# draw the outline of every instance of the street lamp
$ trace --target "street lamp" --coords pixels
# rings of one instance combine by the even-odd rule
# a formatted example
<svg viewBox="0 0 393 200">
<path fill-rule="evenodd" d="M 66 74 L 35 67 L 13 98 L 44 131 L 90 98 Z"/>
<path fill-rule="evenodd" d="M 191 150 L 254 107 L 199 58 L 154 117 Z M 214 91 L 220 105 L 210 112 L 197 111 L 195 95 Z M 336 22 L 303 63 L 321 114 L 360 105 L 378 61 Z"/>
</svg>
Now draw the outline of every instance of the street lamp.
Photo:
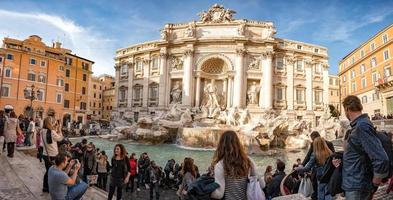
<svg viewBox="0 0 393 200">
<path fill-rule="evenodd" d="M 34 84 L 30 86 L 31 90 L 29 92 L 28 88 L 25 88 L 24 90 L 25 98 L 30 100 L 30 117 L 32 118 L 34 113 L 32 105 L 33 102 L 36 98 L 35 89 L 34 91 L 35 87 Z"/>
</svg>

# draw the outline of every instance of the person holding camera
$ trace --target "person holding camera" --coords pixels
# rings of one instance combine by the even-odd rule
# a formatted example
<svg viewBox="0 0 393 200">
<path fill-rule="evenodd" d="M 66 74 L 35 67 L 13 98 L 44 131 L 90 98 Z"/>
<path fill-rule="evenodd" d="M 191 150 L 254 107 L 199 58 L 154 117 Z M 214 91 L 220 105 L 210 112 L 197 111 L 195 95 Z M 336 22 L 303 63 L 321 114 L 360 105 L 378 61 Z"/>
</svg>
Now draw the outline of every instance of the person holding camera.
<svg viewBox="0 0 393 200">
<path fill-rule="evenodd" d="M 87 190 L 88 186 L 85 182 L 81 181 L 77 184 L 77 177 L 81 166 L 78 160 L 73 159 L 69 163 L 70 156 L 63 153 L 59 153 L 55 158 L 55 165 L 50 168 L 48 174 L 48 179 L 50 195 L 52 200 L 80 200 Z M 74 170 L 70 178 L 68 175 L 67 175 L 74 166 Z"/>
</svg>

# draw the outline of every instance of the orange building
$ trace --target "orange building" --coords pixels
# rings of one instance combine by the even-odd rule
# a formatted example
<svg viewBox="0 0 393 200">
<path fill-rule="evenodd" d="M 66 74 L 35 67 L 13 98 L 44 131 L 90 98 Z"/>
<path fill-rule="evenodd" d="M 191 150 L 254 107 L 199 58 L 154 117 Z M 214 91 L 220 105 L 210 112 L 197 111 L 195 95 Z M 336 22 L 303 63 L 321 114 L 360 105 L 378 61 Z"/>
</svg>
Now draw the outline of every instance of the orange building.
<svg viewBox="0 0 393 200">
<path fill-rule="evenodd" d="M 84 101 L 87 102 L 88 94 L 82 94 L 81 88 L 88 88 L 91 73 L 91 67 L 94 62 L 85 59 L 72 54 L 70 50 L 61 47 L 61 43 L 57 42 L 50 47 L 43 43 L 41 38 L 37 35 L 33 35 L 24 40 L 20 40 L 9 38 L 4 38 L 3 42 L 3 46 L 0 50 L 0 59 L 2 63 L 0 77 L 1 90 L 0 95 L 0 107 L 2 108 L 8 104 L 13 106 L 17 114 L 31 115 L 30 104 L 33 108 L 34 112 L 34 116 L 42 118 L 46 116 L 46 112 L 50 109 L 55 109 L 57 119 L 63 119 L 63 123 L 66 123 L 63 118 L 70 120 L 77 120 L 81 118 L 82 123 L 86 115 L 87 105 L 81 108 L 79 103 Z M 31 90 L 35 91 L 34 92 L 35 99 L 30 102 Z"/>
<path fill-rule="evenodd" d="M 362 100 L 364 111 L 372 115 L 379 113 L 383 115 L 393 114 L 393 78 L 392 73 L 393 61 L 392 57 L 393 47 L 393 23 L 376 34 L 342 59 L 339 64 L 339 74 L 341 90 L 341 100 L 343 100 L 346 96 L 351 94 L 356 95 Z"/>
<path fill-rule="evenodd" d="M 105 84 L 104 83 L 103 98 L 103 110 L 102 119 L 106 120 L 110 120 L 111 118 L 112 111 L 115 106 L 115 82 L 114 77 L 110 76 L 106 76 L 104 77 L 100 77 L 100 78 Z"/>
<path fill-rule="evenodd" d="M 89 105 L 90 109 L 88 113 L 89 119 L 94 120 L 99 120 L 103 119 L 105 120 L 109 120 L 109 118 L 103 116 L 105 110 L 104 105 L 103 106 L 105 100 L 104 97 L 104 92 L 107 88 L 111 88 L 111 85 L 114 81 L 114 77 L 105 74 L 97 77 L 92 76 L 91 78 L 91 82 L 89 92 L 89 97 L 90 97 L 89 101 Z"/>
</svg>

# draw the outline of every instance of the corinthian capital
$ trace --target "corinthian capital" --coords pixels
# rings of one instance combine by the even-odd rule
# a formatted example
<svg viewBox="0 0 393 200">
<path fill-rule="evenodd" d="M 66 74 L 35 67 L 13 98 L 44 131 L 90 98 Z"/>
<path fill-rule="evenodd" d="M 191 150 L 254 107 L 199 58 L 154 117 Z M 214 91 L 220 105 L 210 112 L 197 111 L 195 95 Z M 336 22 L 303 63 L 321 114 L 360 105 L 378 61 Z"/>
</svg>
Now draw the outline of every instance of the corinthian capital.
<svg viewBox="0 0 393 200">
<path fill-rule="evenodd" d="M 292 56 L 286 58 L 286 62 L 289 64 L 294 64 L 296 62 L 296 58 Z"/>
<path fill-rule="evenodd" d="M 160 57 L 163 58 L 167 58 L 168 56 L 168 54 L 166 53 L 160 53 Z"/>
<path fill-rule="evenodd" d="M 263 52 L 262 53 L 261 55 L 263 59 L 271 58 L 274 54 L 275 53 L 271 50 L 267 50 Z"/>
<path fill-rule="evenodd" d="M 304 62 L 306 66 L 310 66 L 314 63 L 313 62 L 311 59 L 308 59 L 304 60 Z"/>
<path fill-rule="evenodd" d="M 244 56 L 247 52 L 245 49 L 241 48 L 237 49 L 236 50 L 236 54 L 240 56 Z"/>
<path fill-rule="evenodd" d="M 184 56 L 192 56 L 194 52 L 194 50 L 192 49 L 188 49 L 184 51 Z"/>
<path fill-rule="evenodd" d="M 151 59 L 143 59 L 143 63 L 145 64 L 149 64 L 150 60 Z"/>
</svg>

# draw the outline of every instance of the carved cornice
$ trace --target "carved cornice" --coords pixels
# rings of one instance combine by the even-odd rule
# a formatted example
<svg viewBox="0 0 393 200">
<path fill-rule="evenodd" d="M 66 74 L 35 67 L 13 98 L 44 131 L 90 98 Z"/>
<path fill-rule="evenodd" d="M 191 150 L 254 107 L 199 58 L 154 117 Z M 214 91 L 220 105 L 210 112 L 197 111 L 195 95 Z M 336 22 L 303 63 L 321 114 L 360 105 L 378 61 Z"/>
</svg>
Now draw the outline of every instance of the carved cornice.
<svg viewBox="0 0 393 200">
<path fill-rule="evenodd" d="M 166 53 L 161 53 L 159 54 L 160 58 L 168 58 L 169 55 Z"/>
</svg>

